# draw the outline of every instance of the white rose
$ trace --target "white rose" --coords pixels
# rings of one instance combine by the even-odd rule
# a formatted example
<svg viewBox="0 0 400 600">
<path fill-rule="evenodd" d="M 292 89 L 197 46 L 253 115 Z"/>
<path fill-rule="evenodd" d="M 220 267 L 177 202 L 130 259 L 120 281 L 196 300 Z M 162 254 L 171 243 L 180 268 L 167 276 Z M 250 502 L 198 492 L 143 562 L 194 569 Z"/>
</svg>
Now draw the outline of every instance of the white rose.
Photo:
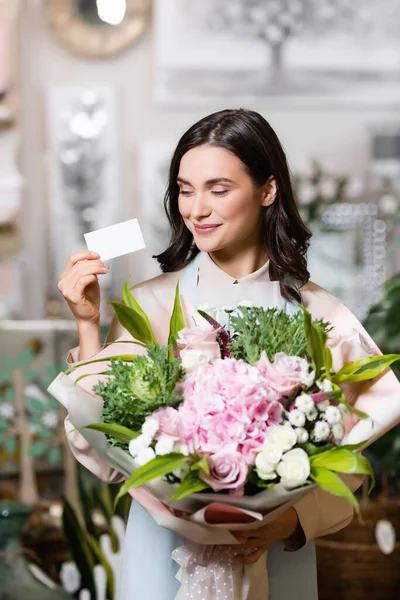
<svg viewBox="0 0 400 600">
<path fill-rule="evenodd" d="M 318 411 L 323 412 L 330 406 L 330 402 L 329 400 L 325 400 L 325 401 L 320 402 L 316 405 L 318 410 Z"/>
<path fill-rule="evenodd" d="M 281 459 L 283 453 L 281 448 L 272 444 L 267 441 L 263 445 L 261 451 L 266 461 L 273 464 L 277 464 Z"/>
<path fill-rule="evenodd" d="M 147 419 L 146 420 L 142 426 L 141 430 L 144 435 L 148 437 L 153 438 L 157 431 L 159 427 L 159 423 L 157 419 L 151 417 Z"/>
<path fill-rule="evenodd" d="M 344 428 L 342 424 L 341 423 L 337 423 L 333 425 L 332 429 L 332 433 L 335 439 L 338 441 L 342 440 L 342 439 L 344 435 Z"/>
<path fill-rule="evenodd" d="M 286 422 L 282 425 L 274 425 L 268 428 L 267 436 L 267 440 L 270 445 L 276 446 L 283 451 L 289 450 L 297 443 L 297 438 L 295 432 L 290 423 Z"/>
<path fill-rule="evenodd" d="M 306 429 L 302 427 L 300 427 L 295 429 L 297 440 L 298 443 L 305 443 L 308 441 L 309 437 L 309 435 Z"/>
<path fill-rule="evenodd" d="M 135 459 L 135 461 L 139 466 L 143 466 L 156 457 L 155 451 L 151 447 L 147 447 L 140 450 Z"/>
<path fill-rule="evenodd" d="M 275 471 L 276 464 L 269 462 L 262 451 L 256 455 L 255 464 L 257 473 L 260 478 L 266 480 L 275 479 L 277 475 Z"/>
<path fill-rule="evenodd" d="M 305 414 L 301 411 L 298 409 L 293 409 L 295 410 L 291 410 L 288 414 L 288 419 L 291 424 L 292 425 L 296 427 L 302 427 L 305 425 L 306 419 Z"/>
<path fill-rule="evenodd" d="M 304 394 L 302 394 L 296 398 L 295 405 L 299 410 L 305 413 L 306 413 L 313 409 L 315 405 L 314 401 L 310 395 L 302 393 Z"/>
<path fill-rule="evenodd" d="M 218 309 L 214 306 L 210 304 L 206 303 L 205 303 L 198 305 L 197 310 L 201 310 L 201 311 L 206 313 L 212 318 L 217 321 L 218 313 Z"/>
<path fill-rule="evenodd" d="M 169 454 L 173 452 L 174 448 L 175 439 L 173 437 L 166 435 L 162 435 L 156 444 L 155 449 L 155 453 L 158 455 L 165 455 Z"/>
<path fill-rule="evenodd" d="M 306 482 L 310 474 L 310 464 L 308 456 L 306 452 L 300 448 L 296 448 L 289 451 L 284 454 L 280 463 L 278 464 L 277 469 L 278 474 L 281 478 L 282 483 L 287 487 L 297 487 Z"/>
<path fill-rule="evenodd" d="M 195 370 L 199 365 L 204 364 L 210 362 L 210 357 L 198 350 L 192 349 L 185 349 L 180 351 L 180 354 L 182 363 L 182 367 L 188 372 Z"/>
<path fill-rule="evenodd" d="M 340 423 L 342 417 L 340 412 L 338 408 L 334 406 L 328 406 L 324 414 L 324 417 L 329 424 L 332 425 L 339 423 Z"/>
<path fill-rule="evenodd" d="M 324 392 L 330 392 L 334 389 L 333 388 L 331 380 L 327 379 L 322 380 L 324 381 L 317 381 L 316 383 L 319 389 Z"/>
<path fill-rule="evenodd" d="M 312 437 L 313 441 L 318 442 L 326 441 L 329 436 L 331 431 L 329 425 L 324 421 L 319 421 L 315 423 L 312 433 Z"/>
<path fill-rule="evenodd" d="M 301 383 L 307 387 L 312 387 L 310 386 L 314 383 L 315 375 L 315 371 L 311 371 L 311 373 L 303 372 L 301 375 Z"/>
<path fill-rule="evenodd" d="M 314 404 L 314 407 L 306 413 L 307 420 L 310 421 L 315 421 L 318 415 L 318 412 Z"/>
<path fill-rule="evenodd" d="M 152 441 L 152 438 L 143 434 L 141 435 L 140 435 L 136 438 L 132 439 L 129 444 L 129 451 L 131 455 L 135 458 L 142 449 L 145 449 L 149 447 Z"/>
</svg>

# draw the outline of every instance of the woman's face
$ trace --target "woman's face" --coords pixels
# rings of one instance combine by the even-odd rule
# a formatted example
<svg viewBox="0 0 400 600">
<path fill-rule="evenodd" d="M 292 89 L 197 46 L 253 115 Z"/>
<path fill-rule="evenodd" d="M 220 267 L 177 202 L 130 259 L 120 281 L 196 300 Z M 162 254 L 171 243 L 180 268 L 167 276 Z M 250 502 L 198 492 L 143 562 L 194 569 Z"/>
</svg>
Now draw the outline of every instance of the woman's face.
<svg viewBox="0 0 400 600">
<path fill-rule="evenodd" d="M 270 181 L 261 188 L 255 186 L 244 165 L 236 155 L 221 147 L 207 146 L 200 146 L 190 150 L 182 157 L 177 182 L 179 189 L 179 210 L 188 229 L 192 232 L 196 246 L 202 251 L 210 253 L 222 250 L 234 253 L 236 249 L 257 244 L 260 236 L 260 215 L 262 207 L 269 204 L 274 200 L 276 193 L 275 180 Z"/>
</svg>

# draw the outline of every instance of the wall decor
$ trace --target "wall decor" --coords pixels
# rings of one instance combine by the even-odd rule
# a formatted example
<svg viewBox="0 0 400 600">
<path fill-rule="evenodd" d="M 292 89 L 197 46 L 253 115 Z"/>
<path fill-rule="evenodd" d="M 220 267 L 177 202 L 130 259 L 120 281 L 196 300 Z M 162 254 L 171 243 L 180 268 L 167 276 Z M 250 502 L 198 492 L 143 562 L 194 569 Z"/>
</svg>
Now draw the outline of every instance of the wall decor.
<svg viewBox="0 0 400 600">
<path fill-rule="evenodd" d="M 149 25 L 151 0 L 47 0 L 47 16 L 54 32 L 67 49 L 81 56 L 98 59 L 103 59 L 117 55 L 130 46 L 141 36 Z"/>
<path fill-rule="evenodd" d="M 50 273 L 48 291 L 48 298 L 61 298 L 57 286 L 59 278 L 69 254 L 86 249 L 84 233 L 123 221 L 123 197 L 121 182 L 121 167 L 119 133 L 117 119 L 117 101 L 114 89 L 108 86 L 88 86 L 55 86 L 49 90 L 47 107 L 49 163 L 49 265 Z M 99 278 L 103 298 L 114 294 L 120 295 L 118 262 L 108 274 Z M 108 310 L 108 303 L 102 303 L 102 310 Z"/>
<path fill-rule="evenodd" d="M 274 103 L 280 107 L 298 105 L 308 106 L 400 106 L 400 68 L 398 28 L 400 17 L 400 3 L 396 0 L 359 0 L 350 4 L 344 0 L 219 0 L 155 0 L 156 83 L 155 94 L 157 101 L 166 105 L 186 104 L 203 106 L 207 103 L 237 102 L 263 106 Z"/>
</svg>

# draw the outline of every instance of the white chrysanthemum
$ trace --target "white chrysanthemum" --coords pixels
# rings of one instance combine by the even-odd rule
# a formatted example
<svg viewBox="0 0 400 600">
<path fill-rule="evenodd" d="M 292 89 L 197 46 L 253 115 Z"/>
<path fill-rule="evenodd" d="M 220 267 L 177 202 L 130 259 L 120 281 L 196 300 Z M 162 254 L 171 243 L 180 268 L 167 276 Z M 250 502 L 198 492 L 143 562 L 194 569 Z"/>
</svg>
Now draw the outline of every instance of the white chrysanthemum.
<svg viewBox="0 0 400 600">
<path fill-rule="evenodd" d="M 332 429 L 332 433 L 335 439 L 338 441 L 342 440 L 342 439 L 344 436 L 344 428 L 342 424 L 341 423 L 337 423 L 333 425 Z"/>
<path fill-rule="evenodd" d="M 156 457 L 155 451 L 151 447 L 147 447 L 140 450 L 136 457 L 135 456 L 135 461 L 139 466 L 143 466 Z"/>
<path fill-rule="evenodd" d="M 320 402 L 317 404 L 316 404 L 318 411 L 323 412 L 330 406 L 330 402 L 329 400 L 325 400 L 325 401 Z"/>
<path fill-rule="evenodd" d="M 315 382 L 320 390 L 327 393 L 332 391 L 333 390 L 333 386 L 331 381 L 328 379 L 324 379 L 324 380 Z"/>
<path fill-rule="evenodd" d="M 315 405 L 314 401 L 310 395 L 302 393 L 304 394 L 302 394 L 296 398 L 295 405 L 299 410 L 305 413 L 306 413 L 313 409 Z"/>
<path fill-rule="evenodd" d="M 129 444 L 129 451 L 131 455 L 135 458 L 141 450 L 145 449 L 149 447 L 152 441 L 152 438 L 143 434 L 136 438 L 132 439 Z"/>
<path fill-rule="evenodd" d="M 148 437 L 153 438 L 157 431 L 159 427 L 159 423 L 157 419 L 149 417 L 143 424 L 141 430 L 143 435 L 147 436 Z"/>
<path fill-rule="evenodd" d="M 163 435 L 158 441 L 156 444 L 155 449 L 155 453 L 158 455 L 164 455 L 169 454 L 173 452 L 174 446 L 175 441 L 173 437 L 165 435 Z"/>
<path fill-rule="evenodd" d="M 314 404 L 313 408 L 306 413 L 306 417 L 308 421 L 315 421 L 318 415 L 318 412 Z"/>
<path fill-rule="evenodd" d="M 324 417 L 329 424 L 332 425 L 336 424 L 341 422 L 342 417 L 340 412 L 338 408 L 335 406 L 328 406 L 324 414 Z"/>
<path fill-rule="evenodd" d="M 310 373 L 305 372 L 301 373 L 301 383 L 307 387 L 312 387 L 310 386 L 314 383 L 315 377 L 315 371 L 311 371 Z"/>
<path fill-rule="evenodd" d="M 314 426 L 312 433 L 312 440 L 316 442 L 319 442 L 326 441 L 329 436 L 331 432 L 329 425 L 324 421 L 317 421 Z"/>
<path fill-rule="evenodd" d="M 305 425 L 306 419 L 304 412 L 303 412 L 298 409 L 293 409 L 295 410 L 291 410 L 288 414 L 288 419 L 291 425 L 295 427 L 302 427 Z"/>
<path fill-rule="evenodd" d="M 276 464 L 272 463 L 268 461 L 266 455 L 261 451 L 256 455 L 255 464 L 257 473 L 260 478 L 264 480 L 271 480 L 277 477 L 276 471 L 275 473 Z"/>
<path fill-rule="evenodd" d="M 297 435 L 297 442 L 300 443 L 306 443 L 309 439 L 309 435 L 306 429 L 302 427 L 299 427 L 295 429 L 296 437 Z"/>
</svg>

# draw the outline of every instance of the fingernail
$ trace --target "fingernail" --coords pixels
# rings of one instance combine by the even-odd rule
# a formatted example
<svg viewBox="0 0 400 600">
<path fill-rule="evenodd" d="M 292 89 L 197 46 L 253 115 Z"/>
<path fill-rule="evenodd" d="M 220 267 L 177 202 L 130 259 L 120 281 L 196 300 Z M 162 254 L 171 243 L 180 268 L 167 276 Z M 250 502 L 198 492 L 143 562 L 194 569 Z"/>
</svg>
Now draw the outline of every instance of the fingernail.
<svg viewBox="0 0 400 600">
<path fill-rule="evenodd" d="M 104 267 L 108 269 L 110 269 L 110 265 L 106 264 L 104 264 Z"/>
</svg>

